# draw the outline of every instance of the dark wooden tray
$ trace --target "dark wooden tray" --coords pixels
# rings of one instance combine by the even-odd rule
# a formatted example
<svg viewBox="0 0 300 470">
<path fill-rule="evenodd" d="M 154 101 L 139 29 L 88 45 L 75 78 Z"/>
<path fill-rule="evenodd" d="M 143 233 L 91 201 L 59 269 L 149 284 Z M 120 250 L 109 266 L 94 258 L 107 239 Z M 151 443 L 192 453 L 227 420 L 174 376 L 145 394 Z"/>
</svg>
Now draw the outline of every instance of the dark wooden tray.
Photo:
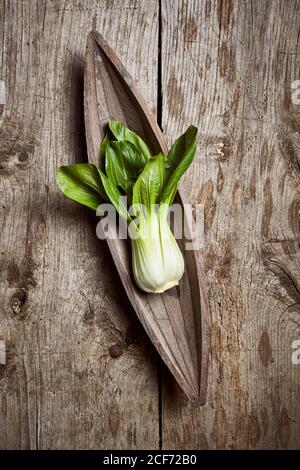
<svg viewBox="0 0 300 470">
<path fill-rule="evenodd" d="M 158 352 L 181 387 L 189 398 L 201 405 L 205 403 L 206 396 L 209 348 L 208 307 L 207 296 L 200 251 L 184 250 L 184 239 L 181 244 L 185 260 L 185 272 L 178 286 L 161 294 L 145 294 L 135 285 L 132 275 L 130 245 L 127 240 L 108 240 L 108 245 L 113 259 L 133 308 Z M 99 164 L 99 147 L 109 119 L 120 120 L 145 139 L 154 153 L 162 151 L 166 154 L 168 149 L 162 133 L 143 98 L 136 88 L 131 77 L 113 51 L 99 33 L 92 32 L 88 35 L 85 61 L 84 98 L 85 123 L 88 158 L 91 163 Z M 184 190 L 180 188 L 176 202 L 185 203 Z"/>
</svg>

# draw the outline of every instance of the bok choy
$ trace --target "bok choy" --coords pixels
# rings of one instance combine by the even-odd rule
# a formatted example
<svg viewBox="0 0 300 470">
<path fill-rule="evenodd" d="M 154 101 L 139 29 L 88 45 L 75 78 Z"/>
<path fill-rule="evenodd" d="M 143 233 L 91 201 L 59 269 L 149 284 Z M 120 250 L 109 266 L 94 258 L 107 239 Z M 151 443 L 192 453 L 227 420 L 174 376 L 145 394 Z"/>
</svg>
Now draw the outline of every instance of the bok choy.
<svg viewBox="0 0 300 470">
<path fill-rule="evenodd" d="M 125 219 L 129 225 L 131 237 L 133 275 L 138 286 L 145 292 L 160 293 L 178 284 L 184 272 L 184 259 L 168 223 L 168 211 L 174 200 L 180 179 L 191 163 L 195 155 L 197 127 L 190 126 L 184 134 L 177 139 L 166 156 L 161 153 L 157 155 L 153 155 L 147 144 L 135 133 L 127 128 L 120 121 L 110 121 L 107 133 L 100 146 L 100 158 L 99 167 L 92 164 L 80 164 L 61 166 L 57 172 L 57 183 L 64 194 L 70 198 L 94 210 L 103 202 L 111 202 L 121 217 Z M 123 203 L 126 195 L 130 209 Z"/>
</svg>

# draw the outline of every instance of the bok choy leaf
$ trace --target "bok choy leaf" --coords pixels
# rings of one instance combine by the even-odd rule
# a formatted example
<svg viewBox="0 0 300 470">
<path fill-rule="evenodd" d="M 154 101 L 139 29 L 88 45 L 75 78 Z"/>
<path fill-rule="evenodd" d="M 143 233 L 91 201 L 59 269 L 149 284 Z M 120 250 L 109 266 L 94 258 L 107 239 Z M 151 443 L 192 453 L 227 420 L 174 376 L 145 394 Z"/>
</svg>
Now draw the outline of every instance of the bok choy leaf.
<svg viewBox="0 0 300 470">
<path fill-rule="evenodd" d="M 92 164 L 73 164 L 75 165 L 61 166 L 57 172 L 57 183 L 63 193 L 68 197 L 92 209 L 96 210 L 103 200 L 107 200 L 106 192 L 102 184 L 99 172 L 96 166 Z"/>
<path fill-rule="evenodd" d="M 109 128 L 115 138 L 119 141 L 126 141 L 130 142 L 138 149 L 145 161 L 151 157 L 151 153 L 147 145 L 137 134 L 130 130 L 126 128 L 122 122 L 118 121 L 109 121 Z"/>
</svg>

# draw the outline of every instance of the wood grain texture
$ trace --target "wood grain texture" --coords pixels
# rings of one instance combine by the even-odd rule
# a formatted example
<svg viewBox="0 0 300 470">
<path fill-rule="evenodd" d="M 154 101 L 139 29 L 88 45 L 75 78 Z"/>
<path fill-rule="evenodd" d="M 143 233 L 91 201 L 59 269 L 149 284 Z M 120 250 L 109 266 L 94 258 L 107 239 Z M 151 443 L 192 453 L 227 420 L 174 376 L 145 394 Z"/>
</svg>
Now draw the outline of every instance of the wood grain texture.
<svg viewBox="0 0 300 470">
<path fill-rule="evenodd" d="M 1 288 L 0 339 L 6 343 L 7 365 L 0 365 L 0 448 L 159 448 L 157 356 L 130 308 L 103 244 L 95 238 L 95 219 L 58 192 L 54 177 L 56 165 L 86 159 L 82 97 L 83 58 L 87 32 L 94 28 L 101 32 L 118 54 L 155 113 L 156 109 L 158 52 L 157 47 L 159 3 L 155 0 L 0 1 L 0 79 L 6 83 L 6 105 L 0 104 Z M 162 0 L 162 57 L 163 129 L 170 143 L 191 121 L 200 126 L 198 158 L 184 178 L 189 198 L 204 204 L 206 221 L 205 264 L 208 277 L 212 327 L 208 398 L 205 408 L 197 409 L 188 403 L 165 367 L 162 371 L 162 448 L 300 448 L 299 365 L 291 365 L 291 341 L 300 338 L 299 317 L 299 106 L 291 102 L 291 82 L 300 78 L 299 1 Z"/>
<path fill-rule="evenodd" d="M 114 1 L 0 1 L 1 36 L 0 41 L 0 79 L 5 81 L 8 101 L 1 108 L 0 152 L 1 164 L 1 288 L 0 337 L 7 345 L 7 365 L 0 365 L 0 448 L 157 448 L 159 438 L 157 358 L 150 342 L 137 321 L 124 292 L 104 243 L 97 240 L 95 231 L 96 219 L 85 210 L 63 197 L 55 184 L 55 172 L 58 165 L 86 160 L 83 114 L 83 63 L 87 33 L 94 28 L 101 30 L 127 65 L 129 72 L 139 80 L 142 92 L 155 111 L 157 86 L 157 25 L 158 5 L 156 1 L 134 2 L 130 0 Z"/>
<path fill-rule="evenodd" d="M 291 363 L 292 341 L 300 338 L 299 279 L 299 214 L 300 108 L 291 101 L 291 83 L 300 77 L 300 3 L 296 1 L 204 1 L 162 0 L 162 63 L 163 129 L 170 140 L 191 122 L 200 126 L 198 158 L 185 176 L 189 198 L 205 207 L 205 264 L 209 282 L 209 298 L 212 318 L 211 357 L 207 406 L 196 410 L 168 381 L 163 388 L 162 415 L 163 448 L 299 448 L 300 442 L 300 367 Z"/>
</svg>

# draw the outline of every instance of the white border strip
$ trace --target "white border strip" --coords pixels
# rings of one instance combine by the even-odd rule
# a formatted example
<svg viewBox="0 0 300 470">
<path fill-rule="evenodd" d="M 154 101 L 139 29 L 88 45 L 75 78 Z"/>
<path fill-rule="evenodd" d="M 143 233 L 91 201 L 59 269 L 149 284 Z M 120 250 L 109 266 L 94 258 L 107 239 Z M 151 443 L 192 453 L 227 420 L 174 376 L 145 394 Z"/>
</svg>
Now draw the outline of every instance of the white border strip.
<svg viewBox="0 0 300 470">
<path fill-rule="evenodd" d="M 2 80 L 0 80 L 0 105 L 6 104 L 6 97 L 5 86 L 5 82 Z"/>
<path fill-rule="evenodd" d="M 0 343 L 0 364 L 1 364 L 5 365 L 6 363 L 6 351 L 5 342 L 1 340 Z"/>
</svg>

